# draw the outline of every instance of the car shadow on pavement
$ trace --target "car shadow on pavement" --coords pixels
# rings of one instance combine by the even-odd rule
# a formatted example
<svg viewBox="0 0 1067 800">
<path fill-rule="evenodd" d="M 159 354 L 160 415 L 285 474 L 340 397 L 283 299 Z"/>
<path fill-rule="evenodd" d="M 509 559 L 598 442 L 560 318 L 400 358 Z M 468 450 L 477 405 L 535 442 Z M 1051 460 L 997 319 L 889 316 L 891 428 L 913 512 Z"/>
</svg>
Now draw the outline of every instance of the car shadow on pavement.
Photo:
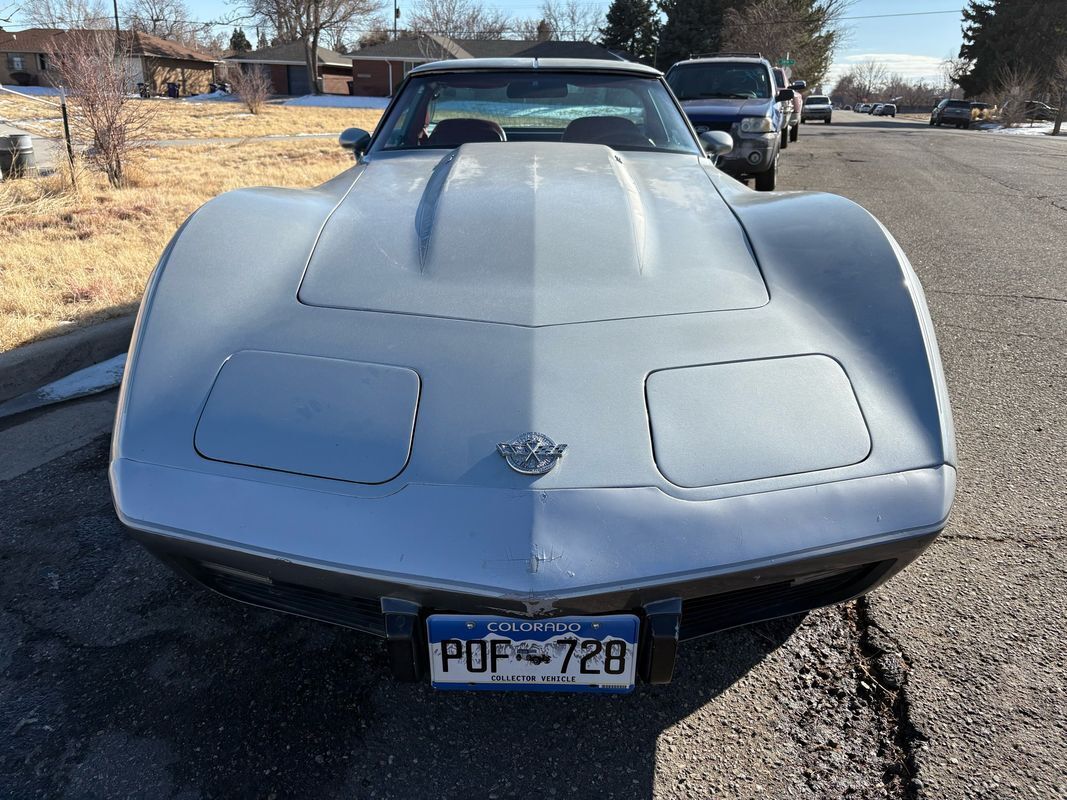
<svg viewBox="0 0 1067 800">
<path fill-rule="evenodd" d="M 826 127 L 869 128 L 888 129 L 917 129 L 930 127 L 928 123 L 911 120 L 900 120 L 892 118 L 871 117 L 867 115 L 856 115 L 858 119 L 852 120 L 847 117 L 835 116 L 831 125 Z M 810 125 L 819 123 L 807 123 Z"/>
<path fill-rule="evenodd" d="M 380 640 L 343 629 L 242 605 L 187 584 L 126 537 L 112 510 L 106 476 L 107 439 L 0 485 L 0 551 L 6 576 L 0 594 L 0 697 L 0 729 L 11 736 L 0 754 L 0 796 L 259 797 L 567 797 L 645 797 L 653 793 L 660 734 L 730 687 L 789 638 L 801 616 L 728 632 L 683 646 L 674 684 L 639 687 L 632 696 L 552 695 L 435 692 L 426 683 L 404 684 L 392 680 Z"/>
</svg>

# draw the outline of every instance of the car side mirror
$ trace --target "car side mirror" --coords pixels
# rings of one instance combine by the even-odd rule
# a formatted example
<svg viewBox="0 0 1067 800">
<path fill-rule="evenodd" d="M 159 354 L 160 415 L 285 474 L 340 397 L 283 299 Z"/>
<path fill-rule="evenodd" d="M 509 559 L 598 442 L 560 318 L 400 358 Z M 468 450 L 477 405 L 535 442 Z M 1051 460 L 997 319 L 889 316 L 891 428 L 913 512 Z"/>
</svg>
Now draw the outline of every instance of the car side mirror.
<svg viewBox="0 0 1067 800">
<path fill-rule="evenodd" d="M 729 133 L 722 131 L 707 131 L 700 134 L 699 137 L 704 150 L 709 156 L 718 157 L 730 152 L 733 148 L 733 140 Z"/>
<path fill-rule="evenodd" d="M 776 96 L 776 102 L 792 102 L 794 98 L 795 94 L 794 90 L 789 88 L 785 88 L 779 90 Z"/>
<path fill-rule="evenodd" d="M 371 138 L 371 134 L 361 128 L 348 128 L 341 133 L 338 140 L 341 147 L 353 151 L 353 155 L 357 158 L 366 152 L 368 146 Z"/>
<path fill-rule="evenodd" d="M 797 91 L 801 91 L 806 89 L 806 81 L 802 80 L 796 80 L 791 84 L 791 88 Z"/>
</svg>

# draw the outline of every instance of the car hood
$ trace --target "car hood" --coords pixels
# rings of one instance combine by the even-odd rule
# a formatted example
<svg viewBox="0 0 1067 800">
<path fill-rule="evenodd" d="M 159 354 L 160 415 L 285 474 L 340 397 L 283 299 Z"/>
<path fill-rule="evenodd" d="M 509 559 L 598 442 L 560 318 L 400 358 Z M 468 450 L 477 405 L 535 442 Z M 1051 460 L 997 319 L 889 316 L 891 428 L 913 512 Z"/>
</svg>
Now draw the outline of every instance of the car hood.
<svg viewBox="0 0 1067 800">
<path fill-rule="evenodd" d="M 528 326 L 540 326 L 758 307 L 768 303 L 767 289 L 741 226 L 718 192 L 697 155 L 617 152 L 602 145 L 547 143 L 471 143 L 449 152 L 404 153 L 369 159 L 351 189 L 325 222 L 300 286 L 299 300 L 306 305 L 445 317 Z"/>
<path fill-rule="evenodd" d="M 686 113 L 694 122 L 701 121 L 730 121 L 738 119 L 742 116 L 764 116 L 770 113 L 772 100 L 765 98 L 761 99 L 706 99 L 686 101 L 681 103 Z"/>
</svg>

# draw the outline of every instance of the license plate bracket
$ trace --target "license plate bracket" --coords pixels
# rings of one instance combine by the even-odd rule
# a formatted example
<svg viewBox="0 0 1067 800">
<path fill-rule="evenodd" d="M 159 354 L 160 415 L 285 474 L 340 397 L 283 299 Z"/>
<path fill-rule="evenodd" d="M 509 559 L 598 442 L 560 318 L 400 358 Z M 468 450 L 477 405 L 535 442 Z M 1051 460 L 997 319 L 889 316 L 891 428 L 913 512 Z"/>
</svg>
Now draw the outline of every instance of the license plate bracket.
<svg viewBox="0 0 1067 800">
<path fill-rule="evenodd" d="M 634 689 L 640 622 L 636 615 L 574 616 L 535 620 L 485 615 L 434 614 L 427 618 L 431 686 L 438 689 L 457 690 L 628 693 Z"/>
</svg>

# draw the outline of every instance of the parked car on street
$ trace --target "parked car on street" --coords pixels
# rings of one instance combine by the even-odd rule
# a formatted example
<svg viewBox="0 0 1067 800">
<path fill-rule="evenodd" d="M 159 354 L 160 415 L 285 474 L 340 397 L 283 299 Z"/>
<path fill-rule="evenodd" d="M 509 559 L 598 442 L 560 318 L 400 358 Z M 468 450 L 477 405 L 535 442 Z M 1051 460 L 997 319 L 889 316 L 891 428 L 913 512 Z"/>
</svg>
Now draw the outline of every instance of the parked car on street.
<svg viewBox="0 0 1067 800">
<path fill-rule="evenodd" d="M 897 110 L 896 104 L 887 103 L 885 104 L 879 104 L 873 112 L 874 116 L 886 116 L 895 117 Z"/>
<path fill-rule="evenodd" d="M 1024 115 L 1026 119 L 1034 121 L 1052 121 L 1056 119 L 1059 109 L 1042 102 L 1034 100 L 1028 100 L 1025 104 Z"/>
<path fill-rule="evenodd" d="M 951 124 L 958 128 L 968 128 L 971 121 L 971 104 L 966 100 L 946 99 L 941 100 L 932 110 L 929 125 L 933 125 Z"/>
<path fill-rule="evenodd" d="M 919 557 L 945 526 L 954 497 L 957 464 L 949 398 L 922 285 L 899 244 L 870 213 L 845 198 L 811 191 L 766 195 L 737 184 L 707 158 L 732 147 L 727 130 L 694 131 L 660 71 L 628 61 L 512 58 L 455 60 L 418 65 L 407 73 L 373 134 L 350 128 L 339 139 L 356 157 L 350 168 L 315 189 L 253 188 L 231 191 L 198 208 L 168 243 L 143 295 L 119 397 L 108 473 L 115 510 L 129 532 L 175 570 L 230 598 L 380 636 L 394 675 L 445 689 L 629 692 L 637 681 L 670 682 L 680 641 L 855 598 L 877 587 Z M 735 142 L 762 165 L 776 150 L 774 79 L 765 60 L 688 61 L 671 72 L 680 94 L 738 121 Z"/>
<path fill-rule="evenodd" d="M 820 120 L 827 124 L 831 123 L 833 109 L 829 97 L 821 95 L 809 95 L 805 100 L 801 115 L 801 123 L 811 120 L 815 121 Z"/>
<path fill-rule="evenodd" d="M 883 106 L 882 102 L 871 105 L 867 113 L 871 115 L 876 115 Z"/>
<path fill-rule="evenodd" d="M 753 179 L 756 190 L 767 191 L 775 189 L 781 149 L 788 130 L 788 115 L 792 113 L 793 89 L 778 90 L 770 63 L 758 54 L 736 54 L 723 53 L 677 63 L 668 70 L 666 79 L 698 133 L 717 130 L 729 133 L 734 143 L 734 149 L 720 158 L 719 168 L 742 180 Z"/>
<path fill-rule="evenodd" d="M 806 87 L 806 81 L 791 81 L 785 67 L 773 67 L 776 85 L 779 90 L 790 88 L 795 92 L 791 103 L 784 104 L 788 119 L 787 124 L 783 131 L 782 149 L 787 149 L 789 142 L 797 142 L 804 101 L 802 92 Z"/>
<path fill-rule="evenodd" d="M 854 111 L 858 113 L 869 113 L 871 108 L 871 104 L 866 103 L 862 103 L 854 107 Z"/>
</svg>

